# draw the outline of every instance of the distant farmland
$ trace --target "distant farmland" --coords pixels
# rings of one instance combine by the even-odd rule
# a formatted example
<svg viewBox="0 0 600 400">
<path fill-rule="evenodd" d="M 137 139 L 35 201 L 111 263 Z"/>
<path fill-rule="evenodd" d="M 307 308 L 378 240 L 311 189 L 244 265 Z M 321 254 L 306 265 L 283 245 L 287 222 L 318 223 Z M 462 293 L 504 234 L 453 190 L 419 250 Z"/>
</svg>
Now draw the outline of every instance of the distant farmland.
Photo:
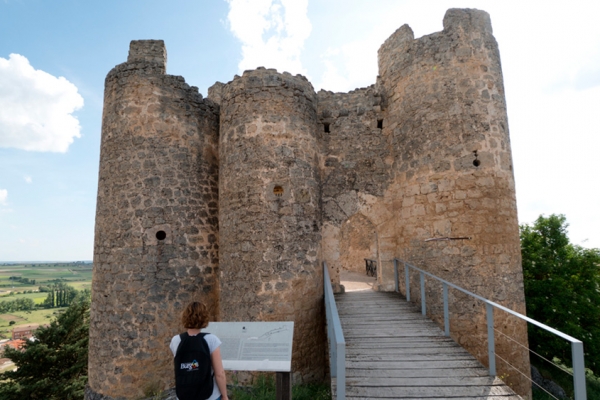
<svg viewBox="0 0 600 400">
<path fill-rule="evenodd" d="M 6 288 L 15 289 L 24 287 L 45 285 L 60 280 L 67 283 L 84 282 L 91 282 L 92 272 L 92 263 L 50 263 L 48 264 L 8 264 L 0 265 L 0 291 L 6 291 Z M 15 277 L 26 278 L 30 280 L 36 280 L 34 285 L 22 283 L 10 277 Z"/>
<path fill-rule="evenodd" d="M 47 286 L 61 282 L 73 287 L 78 290 L 91 289 L 92 271 L 92 264 L 83 262 L 69 263 L 56 263 L 26 263 L 22 264 L 10 263 L 0 264 L 0 302 L 11 301 L 21 298 L 31 298 L 35 304 L 42 304 L 49 294 L 38 290 L 40 286 Z M 35 323 L 43 324 L 51 322 L 62 309 L 45 309 L 41 308 L 34 311 L 18 311 L 7 314 L 0 314 L 0 338 L 9 338 L 12 330 L 16 326 Z"/>
</svg>

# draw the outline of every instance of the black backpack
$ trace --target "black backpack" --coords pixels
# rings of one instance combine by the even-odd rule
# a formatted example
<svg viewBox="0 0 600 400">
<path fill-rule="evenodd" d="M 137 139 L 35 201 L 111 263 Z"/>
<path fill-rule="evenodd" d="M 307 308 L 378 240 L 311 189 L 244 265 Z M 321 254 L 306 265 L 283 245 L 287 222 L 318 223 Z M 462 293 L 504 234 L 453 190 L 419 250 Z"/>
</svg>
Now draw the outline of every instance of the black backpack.
<svg viewBox="0 0 600 400">
<path fill-rule="evenodd" d="M 180 334 L 181 341 L 177 349 L 174 361 L 176 388 L 176 394 L 179 400 L 204 400 L 209 398 L 213 392 L 213 376 L 211 372 L 212 367 L 209 347 L 204 337 L 208 333 L 201 333 L 195 336 L 191 336 L 186 333 Z"/>
</svg>

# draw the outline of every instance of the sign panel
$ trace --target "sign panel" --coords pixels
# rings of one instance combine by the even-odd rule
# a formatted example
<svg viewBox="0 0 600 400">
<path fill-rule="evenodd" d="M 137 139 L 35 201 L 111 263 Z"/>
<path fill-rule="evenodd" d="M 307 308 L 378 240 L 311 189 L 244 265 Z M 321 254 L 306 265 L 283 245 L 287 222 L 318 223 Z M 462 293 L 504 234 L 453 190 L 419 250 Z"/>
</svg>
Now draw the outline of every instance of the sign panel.
<svg viewBox="0 0 600 400">
<path fill-rule="evenodd" d="M 268 371 L 291 372 L 291 366 L 293 331 L 294 322 L 210 322 L 207 328 L 201 330 L 216 335 L 221 341 L 221 353 L 224 369 L 229 370 L 262 371 Z"/>
</svg>

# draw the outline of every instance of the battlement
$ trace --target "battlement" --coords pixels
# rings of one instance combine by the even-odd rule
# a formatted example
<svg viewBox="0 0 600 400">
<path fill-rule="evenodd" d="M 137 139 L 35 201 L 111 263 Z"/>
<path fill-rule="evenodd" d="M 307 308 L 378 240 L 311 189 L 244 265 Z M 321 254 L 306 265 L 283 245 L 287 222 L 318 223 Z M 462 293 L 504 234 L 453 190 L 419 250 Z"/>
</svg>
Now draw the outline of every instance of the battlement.
<svg viewBox="0 0 600 400">
<path fill-rule="evenodd" d="M 368 87 L 356 89 L 347 93 L 336 93 L 329 91 L 321 90 L 317 93 L 319 118 L 322 120 L 347 116 L 351 114 L 357 115 L 361 115 L 372 111 L 377 112 L 381 112 L 381 108 L 382 100 L 381 95 L 376 89 L 374 84 Z"/>
<path fill-rule="evenodd" d="M 131 40 L 127 63 L 140 62 L 144 62 L 157 64 L 166 70 L 167 58 L 167 51 L 163 40 Z"/>
<path fill-rule="evenodd" d="M 256 70 L 245 70 L 242 76 L 236 75 L 233 80 L 222 86 L 221 91 L 222 99 L 229 99 L 245 92 L 251 92 L 259 90 L 282 89 L 291 93 L 301 94 L 310 101 L 316 103 L 316 94 L 311 83 L 302 74 L 293 75 L 288 72 L 279 73 L 276 69 L 259 67 Z M 260 96 L 256 99 L 259 100 Z"/>
<path fill-rule="evenodd" d="M 490 16 L 487 12 L 475 9 L 458 9 L 455 8 L 447 10 L 443 20 L 443 25 L 444 31 L 450 32 L 458 28 L 460 28 L 466 31 L 475 31 L 475 30 L 491 34 L 493 33 Z"/>
</svg>

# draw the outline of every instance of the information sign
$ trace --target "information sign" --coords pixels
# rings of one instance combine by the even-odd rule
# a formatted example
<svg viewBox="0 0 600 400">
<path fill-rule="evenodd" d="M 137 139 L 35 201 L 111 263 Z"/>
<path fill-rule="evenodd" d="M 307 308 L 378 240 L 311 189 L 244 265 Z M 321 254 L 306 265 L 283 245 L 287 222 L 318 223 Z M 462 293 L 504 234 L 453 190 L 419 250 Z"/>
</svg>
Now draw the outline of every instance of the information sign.
<svg viewBox="0 0 600 400">
<path fill-rule="evenodd" d="M 225 370 L 268 371 L 291 372 L 291 366 L 293 331 L 294 322 L 210 322 L 207 328 L 201 330 L 216 335 L 221 341 L 221 354 Z"/>
</svg>

